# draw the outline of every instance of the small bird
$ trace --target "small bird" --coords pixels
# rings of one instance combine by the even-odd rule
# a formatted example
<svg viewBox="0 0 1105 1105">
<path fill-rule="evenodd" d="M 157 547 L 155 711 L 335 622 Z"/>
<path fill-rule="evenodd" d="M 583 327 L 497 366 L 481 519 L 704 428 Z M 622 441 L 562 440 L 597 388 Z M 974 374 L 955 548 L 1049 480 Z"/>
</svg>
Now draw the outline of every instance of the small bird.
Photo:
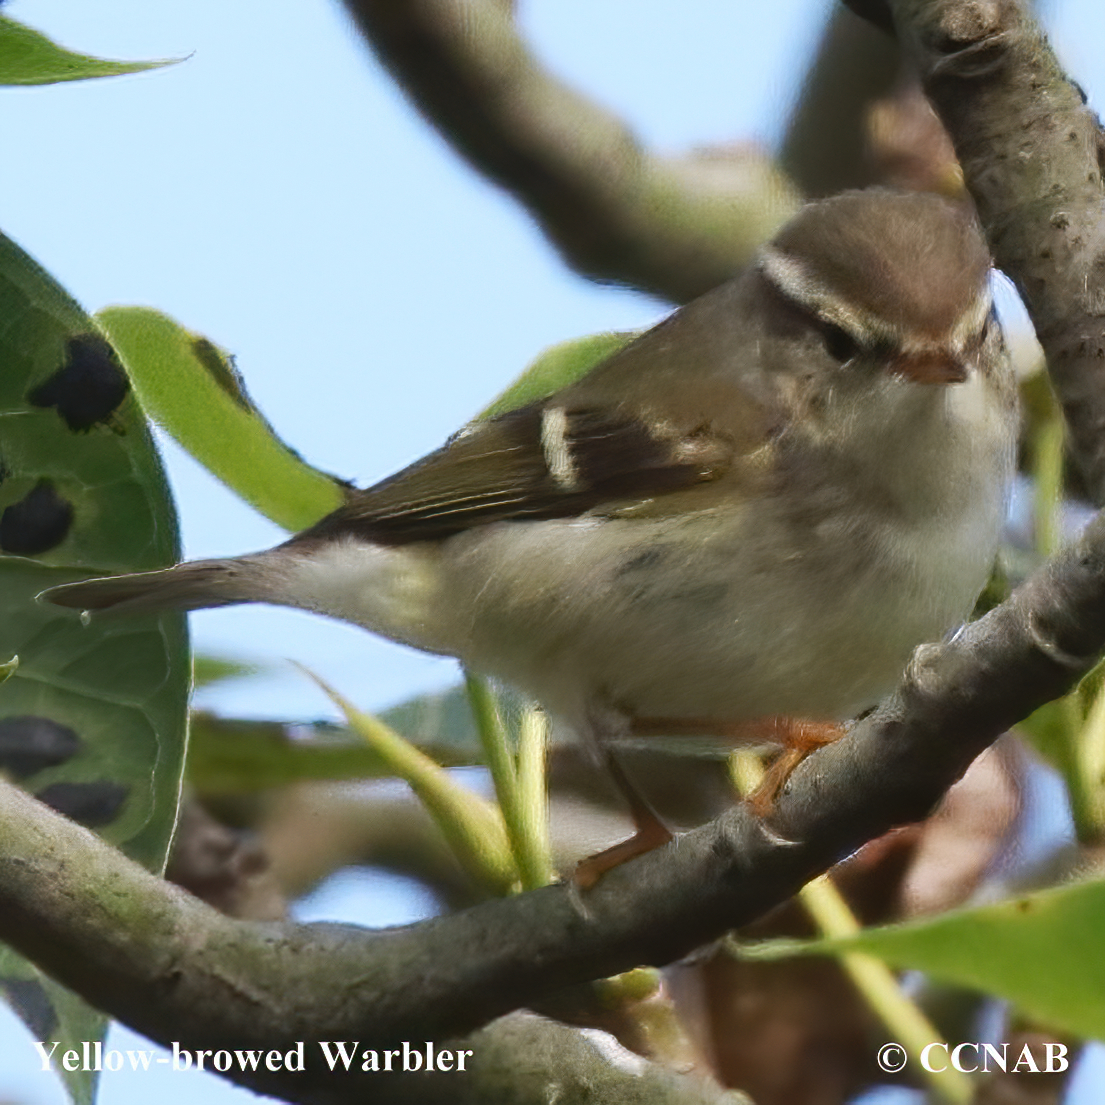
<svg viewBox="0 0 1105 1105">
<path fill-rule="evenodd" d="M 366 490 L 307 530 L 266 552 L 66 585 L 43 592 L 47 601 L 81 610 L 135 612 L 267 601 L 344 619 L 416 648 L 458 657 L 470 668 L 511 683 L 590 741 L 630 803 L 638 834 L 593 860 L 578 880 L 586 884 L 610 867 L 671 837 L 622 772 L 610 749 L 621 736 L 662 733 L 775 739 L 800 754 L 891 690 L 914 648 L 964 621 L 993 566 L 1012 466 L 1017 416 L 1016 388 L 991 300 L 988 250 L 969 212 L 937 196 L 871 190 L 845 193 L 804 207 L 739 275 L 671 315 L 559 392 L 506 414 L 467 426 L 429 456 Z"/>
</svg>

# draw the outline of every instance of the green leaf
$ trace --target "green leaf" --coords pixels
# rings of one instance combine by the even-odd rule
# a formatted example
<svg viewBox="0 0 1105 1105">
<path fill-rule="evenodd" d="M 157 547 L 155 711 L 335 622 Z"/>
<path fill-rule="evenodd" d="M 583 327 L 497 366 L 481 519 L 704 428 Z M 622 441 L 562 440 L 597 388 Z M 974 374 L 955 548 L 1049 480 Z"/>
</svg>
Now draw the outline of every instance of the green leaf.
<svg viewBox="0 0 1105 1105">
<path fill-rule="evenodd" d="M 252 506 L 278 524 L 292 531 L 304 529 L 343 504 L 347 484 L 310 466 L 280 439 L 251 401 L 230 356 L 207 339 L 189 331 L 159 311 L 137 307 L 111 307 L 95 316 L 117 349 L 146 413 L 163 427 L 188 452 Z"/>
<path fill-rule="evenodd" d="M 505 391 L 477 416 L 477 420 L 485 420 L 542 399 L 582 377 L 590 369 L 627 344 L 637 336 L 636 332 L 605 332 L 559 343 L 542 352 Z"/>
<path fill-rule="evenodd" d="M 1028 737 L 1036 751 L 1061 773 L 1066 782 L 1073 777 L 1074 767 L 1073 744 L 1083 720 L 1083 714 L 1074 691 L 1072 694 L 1045 704 L 1015 726 L 1018 732 Z"/>
<path fill-rule="evenodd" d="M 335 781 L 394 776 L 392 769 L 348 729 L 330 724 L 225 718 L 199 710 L 193 714 L 186 771 L 189 782 L 203 793 L 246 793 L 307 779 Z M 466 689 L 458 686 L 443 692 L 417 696 L 379 713 L 379 719 L 443 766 L 482 765 L 484 758 Z M 507 688 L 498 688 L 499 705 L 513 731 L 525 723 L 525 703 Z"/>
<path fill-rule="evenodd" d="M 515 734 L 509 732 L 500 696 L 484 678 L 466 670 L 466 691 L 479 735 L 484 759 L 491 776 L 513 858 L 523 889 L 534 889 L 552 882 L 553 872 L 548 837 L 547 787 L 545 774 L 547 739 L 547 725 L 543 714 L 531 709 L 524 714 Z"/>
<path fill-rule="evenodd" d="M 0 85 L 18 86 L 47 84 L 112 76 L 143 71 L 175 64 L 182 59 L 171 59 L 137 62 L 112 61 L 72 52 L 61 47 L 41 33 L 7 17 L 0 16 Z"/>
<path fill-rule="evenodd" d="M 179 556 L 176 520 L 161 467 L 147 428 L 112 349 L 78 305 L 12 242 L 0 236 L 0 466 L 0 658 L 19 657 L 19 666 L 0 687 L 0 721 L 6 749 L 23 748 L 0 768 L 31 792 L 73 816 L 155 872 L 163 868 L 177 810 L 184 753 L 186 702 L 190 675 L 184 617 L 175 614 L 83 623 L 79 613 L 35 601 L 45 588 L 103 572 L 151 569 L 172 564 Z M 0 951 L 0 988 L 21 996 L 16 1008 L 33 1012 L 36 1024 L 50 1023 L 57 1039 L 94 1039 L 101 1018 L 42 978 L 34 968 L 7 950 Z M 78 1102 L 91 1099 L 92 1074 L 77 1072 L 68 1078 L 70 1091 Z"/>
<path fill-rule="evenodd" d="M 218 478 L 267 517 L 293 532 L 311 525 L 343 504 L 350 487 L 338 478 L 310 466 L 280 438 L 251 401 L 231 356 L 204 337 L 190 332 L 157 310 L 137 307 L 111 307 L 97 314 L 97 320 L 117 348 L 145 411 Z M 510 387 L 478 417 L 487 418 L 548 395 L 576 379 L 633 338 L 633 333 L 606 333 L 562 343 L 541 354 Z"/>
<path fill-rule="evenodd" d="M 1105 1040 L 1105 946 L 1100 937 L 1105 928 L 1105 881 L 1095 880 L 1050 889 L 991 905 L 948 913 L 925 921 L 865 929 L 854 937 L 819 941 L 770 941 L 741 948 L 741 955 L 758 959 L 776 959 L 795 954 L 816 954 L 858 951 L 876 956 L 900 968 L 919 969 L 936 977 L 1009 999 L 1024 1013 L 1054 1029 Z"/>
</svg>

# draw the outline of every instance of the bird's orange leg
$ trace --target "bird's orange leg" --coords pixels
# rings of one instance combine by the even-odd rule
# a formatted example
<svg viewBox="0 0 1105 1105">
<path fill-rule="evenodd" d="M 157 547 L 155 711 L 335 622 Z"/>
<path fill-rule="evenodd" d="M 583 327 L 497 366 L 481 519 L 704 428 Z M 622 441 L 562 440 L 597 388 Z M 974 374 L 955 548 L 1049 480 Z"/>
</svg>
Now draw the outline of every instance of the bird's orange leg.
<svg viewBox="0 0 1105 1105">
<path fill-rule="evenodd" d="M 573 880 L 582 890 L 593 886 L 604 873 L 625 862 L 671 841 L 673 836 L 650 804 L 628 777 L 612 752 L 605 747 L 602 751 L 608 773 L 629 807 L 636 830 L 634 836 L 580 862 L 573 873 Z"/>
<path fill-rule="evenodd" d="M 810 753 L 844 735 L 844 726 L 838 722 L 822 722 L 782 716 L 773 716 L 742 721 L 711 718 L 673 718 L 653 717 L 632 719 L 631 730 L 636 737 L 692 735 L 719 737 L 737 745 L 770 743 L 782 746 L 782 752 L 771 765 L 759 787 L 748 799 L 751 809 L 761 818 L 769 814 L 779 793 L 794 770 Z"/>
<path fill-rule="evenodd" d="M 693 735 L 722 738 L 735 744 L 773 744 L 782 746 L 782 752 L 768 770 L 761 784 L 748 800 L 750 807 L 760 818 L 769 815 L 778 794 L 795 768 L 810 752 L 843 736 L 844 728 L 838 723 L 775 716 L 742 721 L 713 718 L 661 717 L 633 718 L 629 730 L 636 737 Z M 603 874 L 625 862 L 672 841 L 673 836 L 653 808 L 628 777 L 611 750 L 600 743 L 602 761 L 612 780 L 628 805 L 636 830 L 632 837 L 580 862 L 573 873 L 573 880 L 582 890 L 593 886 Z"/>
</svg>

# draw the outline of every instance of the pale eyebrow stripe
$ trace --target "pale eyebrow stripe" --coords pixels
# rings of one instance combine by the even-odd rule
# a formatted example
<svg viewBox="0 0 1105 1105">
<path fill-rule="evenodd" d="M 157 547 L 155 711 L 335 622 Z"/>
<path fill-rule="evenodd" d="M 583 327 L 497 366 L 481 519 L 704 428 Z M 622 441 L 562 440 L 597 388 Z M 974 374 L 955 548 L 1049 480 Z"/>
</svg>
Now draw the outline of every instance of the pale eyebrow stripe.
<svg viewBox="0 0 1105 1105">
<path fill-rule="evenodd" d="M 870 341 L 873 337 L 883 336 L 880 328 L 873 325 L 863 314 L 834 294 L 820 281 L 812 277 L 801 262 L 770 245 L 761 247 L 759 260 L 761 271 L 780 293 L 812 311 L 825 321 L 838 325 L 862 343 Z"/>
</svg>

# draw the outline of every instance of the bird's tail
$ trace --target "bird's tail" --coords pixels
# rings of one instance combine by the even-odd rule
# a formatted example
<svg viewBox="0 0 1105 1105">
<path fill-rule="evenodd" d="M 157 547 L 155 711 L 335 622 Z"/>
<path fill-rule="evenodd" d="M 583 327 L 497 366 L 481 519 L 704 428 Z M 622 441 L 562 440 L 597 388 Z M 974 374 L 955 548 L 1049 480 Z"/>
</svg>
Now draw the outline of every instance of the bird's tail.
<svg viewBox="0 0 1105 1105">
<path fill-rule="evenodd" d="M 61 606 L 87 611 L 111 610 L 118 613 L 135 614 L 169 609 L 190 610 L 264 600 L 268 590 L 265 585 L 267 574 L 261 556 L 188 562 L 163 570 L 99 578 L 53 587 L 41 593 L 40 599 Z"/>
</svg>

